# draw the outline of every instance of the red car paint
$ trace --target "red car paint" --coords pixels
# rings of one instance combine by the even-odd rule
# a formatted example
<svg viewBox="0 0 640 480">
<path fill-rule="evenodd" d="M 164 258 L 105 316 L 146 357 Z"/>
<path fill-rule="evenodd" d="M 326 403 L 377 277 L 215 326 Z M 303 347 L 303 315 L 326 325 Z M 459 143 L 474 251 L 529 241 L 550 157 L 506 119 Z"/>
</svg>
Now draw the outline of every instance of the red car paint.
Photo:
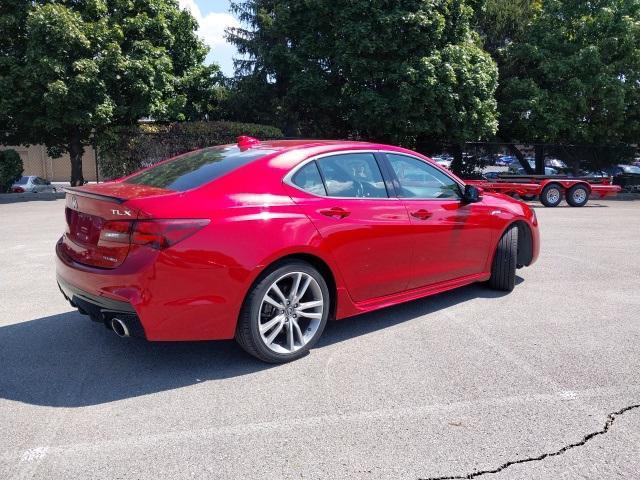
<svg viewBox="0 0 640 480">
<path fill-rule="evenodd" d="M 420 154 L 397 147 L 371 143 L 336 141 L 264 141 L 242 138 L 239 150 L 263 149 L 269 153 L 194 189 L 176 191 L 127 183 L 128 177 L 112 182 L 69 189 L 66 200 L 67 220 L 79 222 L 69 227 L 56 246 L 58 279 L 98 297 L 126 302 L 134 308 L 148 340 L 200 340 L 233 338 L 242 303 L 253 283 L 271 264 L 287 256 L 300 256 L 324 268 L 334 292 L 334 317 L 340 319 L 488 279 L 496 246 L 503 232 L 517 221 L 529 229 L 531 237 L 530 265 L 538 258 L 539 238 L 536 216 L 525 203 L 487 192 L 479 203 L 464 203 L 457 199 L 341 198 L 314 195 L 289 184 L 284 177 L 307 159 L 349 151 L 401 153 L 425 161 L 464 186 L 462 181 Z M 118 238 L 121 222 L 132 222 L 131 243 L 109 242 Z"/>
</svg>

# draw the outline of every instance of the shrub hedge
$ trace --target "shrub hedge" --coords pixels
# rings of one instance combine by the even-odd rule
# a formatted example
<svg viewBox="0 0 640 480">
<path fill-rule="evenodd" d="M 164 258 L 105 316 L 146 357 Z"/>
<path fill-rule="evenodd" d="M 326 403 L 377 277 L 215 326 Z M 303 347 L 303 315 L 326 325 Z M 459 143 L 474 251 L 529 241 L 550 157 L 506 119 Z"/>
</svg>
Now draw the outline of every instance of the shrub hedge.
<svg viewBox="0 0 640 480">
<path fill-rule="evenodd" d="M 275 139 L 283 136 L 281 131 L 275 127 L 255 124 L 218 121 L 220 122 L 185 122 L 166 124 L 140 124 L 135 126 L 111 128 L 99 136 L 97 143 L 101 173 L 104 178 L 118 178 L 167 158 L 196 149 L 223 144 L 235 143 L 239 135 L 247 135 L 262 139 Z"/>
<path fill-rule="evenodd" d="M 24 170 L 22 160 L 19 154 L 14 150 L 8 149 L 6 150 L 0 151 L 0 192 L 6 192 L 10 189 L 11 185 L 21 177 Z"/>
</svg>

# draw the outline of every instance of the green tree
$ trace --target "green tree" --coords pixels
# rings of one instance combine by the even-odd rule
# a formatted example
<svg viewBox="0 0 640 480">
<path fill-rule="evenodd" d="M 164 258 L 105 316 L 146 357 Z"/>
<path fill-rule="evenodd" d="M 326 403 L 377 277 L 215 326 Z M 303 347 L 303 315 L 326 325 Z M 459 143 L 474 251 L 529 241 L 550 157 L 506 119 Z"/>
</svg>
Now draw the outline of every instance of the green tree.
<svg viewBox="0 0 640 480">
<path fill-rule="evenodd" d="M 542 0 L 476 0 L 473 6 L 475 13 L 475 27 L 483 39 L 484 49 L 494 56 L 498 49 L 502 48 L 510 43 L 524 39 L 527 34 L 529 24 L 542 9 Z"/>
<path fill-rule="evenodd" d="M 479 39 L 471 27 L 473 11 L 464 0 L 397 0 L 318 0 L 296 1 L 274 0 L 249 0 L 232 4 L 246 28 L 232 29 L 228 36 L 244 57 L 237 65 L 238 83 L 254 85 L 254 96 L 263 99 L 262 109 L 271 109 L 286 135 L 323 132 L 411 144 L 447 139 L 458 143 L 492 134 L 497 126 L 494 93 L 497 81 L 496 66 L 490 57 L 479 45 Z"/>
<path fill-rule="evenodd" d="M 8 191 L 12 184 L 22 176 L 23 170 L 23 163 L 21 158 L 15 150 L 9 149 L 5 150 L 0 150 L 0 192 Z"/>
<path fill-rule="evenodd" d="M 500 134 L 506 138 L 525 141 L 576 144 L 616 145 L 622 142 L 636 143 L 640 133 L 640 2 L 636 0 L 598 0 L 587 2 L 576 0 L 546 0 L 543 8 L 530 22 L 525 35 L 517 41 L 509 43 L 497 51 L 501 76 L 500 87 L 497 94 L 500 108 Z"/>
<path fill-rule="evenodd" d="M 189 13 L 180 9 L 175 0 L 3 0 L 0 12 L 0 24 L 3 34 L 0 38 L 0 130 L 7 131 L 3 143 L 44 143 L 54 157 L 68 151 L 71 158 L 71 184 L 76 185 L 84 183 L 81 161 L 85 146 L 90 143 L 93 136 L 112 123 L 131 124 L 148 115 L 160 120 L 203 116 L 211 106 L 204 99 L 208 87 L 214 84 L 215 69 L 201 66 L 208 50 L 195 34 L 196 22 Z"/>
</svg>

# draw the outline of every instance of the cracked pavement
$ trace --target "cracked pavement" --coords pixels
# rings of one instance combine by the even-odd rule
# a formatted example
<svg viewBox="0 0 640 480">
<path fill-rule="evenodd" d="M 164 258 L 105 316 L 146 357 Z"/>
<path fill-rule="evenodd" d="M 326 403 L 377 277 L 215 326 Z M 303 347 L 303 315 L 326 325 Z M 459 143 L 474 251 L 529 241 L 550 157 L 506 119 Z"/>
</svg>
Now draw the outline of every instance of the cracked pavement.
<svg viewBox="0 0 640 480">
<path fill-rule="evenodd" d="M 64 225 L 62 200 L 0 204 L 0 404 L 0 478 L 176 478 L 297 479 L 301 478 L 514 479 L 582 479 L 637 478 L 640 470 L 640 271 L 637 252 L 640 235 L 640 201 L 591 201 L 586 208 L 537 208 L 543 242 L 540 260 L 533 267 L 519 271 L 520 280 L 513 294 L 503 296 L 477 285 L 329 325 L 320 346 L 298 362 L 275 367 L 255 362 L 231 342 L 151 344 L 136 340 L 124 341 L 71 310 L 58 292 L 54 281 L 53 246 Z"/>
</svg>

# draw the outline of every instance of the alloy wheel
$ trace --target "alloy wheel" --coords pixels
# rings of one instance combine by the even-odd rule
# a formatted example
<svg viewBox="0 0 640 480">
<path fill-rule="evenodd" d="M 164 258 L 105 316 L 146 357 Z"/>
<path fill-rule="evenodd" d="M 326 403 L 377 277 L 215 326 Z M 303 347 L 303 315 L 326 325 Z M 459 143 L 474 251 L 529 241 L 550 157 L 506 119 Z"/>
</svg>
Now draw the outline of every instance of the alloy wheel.
<svg viewBox="0 0 640 480">
<path fill-rule="evenodd" d="M 323 318 L 324 300 L 321 288 L 317 281 L 308 273 L 300 272 L 290 272 L 277 279 L 267 290 L 262 300 L 258 314 L 258 327 L 261 338 L 265 346 L 275 353 L 288 354 L 295 352 L 306 345 L 316 334 Z"/>
</svg>

